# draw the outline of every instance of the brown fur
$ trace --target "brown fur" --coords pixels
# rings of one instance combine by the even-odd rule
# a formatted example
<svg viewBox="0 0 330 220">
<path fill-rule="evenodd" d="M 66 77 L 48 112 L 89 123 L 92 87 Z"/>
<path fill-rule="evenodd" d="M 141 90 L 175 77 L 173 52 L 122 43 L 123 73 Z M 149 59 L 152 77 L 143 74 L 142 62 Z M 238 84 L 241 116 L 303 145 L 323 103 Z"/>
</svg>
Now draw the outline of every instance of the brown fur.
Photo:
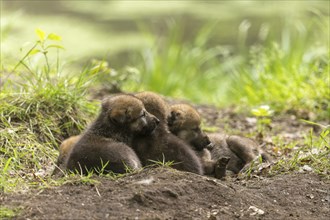
<svg viewBox="0 0 330 220">
<path fill-rule="evenodd" d="M 180 170 L 187 171 L 199 174 L 203 174 L 202 166 L 199 159 L 192 149 L 183 141 L 168 131 L 167 121 L 168 109 L 167 103 L 157 94 L 150 92 L 143 92 L 136 94 L 136 98 L 137 97 L 142 100 L 147 110 L 153 114 L 160 119 L 159 125 L 152 134 L 147 136 L 143 135 L 139 136 L 134 139 L 134 143 L 133 147 L 140 159 L 143 165 L 146 165 L 154 163 L 151 161 L 173 161 L 174 163 L 173 168 Z"/>
<path fill-rule="evenodd" d="M 211 143 L 208 137 L 201 129 L 201 118 L 198 112 L 191 106 L 187 104 L 177 104 L 170 107 L 170 114 L 168 117 L 168 125 L 171 132 L 180 138 L 184 140 L 192 146 L 199 152 L 205 148 L 211 148 Z"/>
<path fill-rule="evenodd" d="M 239 158 L 229 147 L 226 140 L 227 136 L 228 135 L 217 133 L 213 133 L 208 135 L 210 139 L 210 140 L 214 145 L 212 150 L 211 151 L 211 159 L 214 161 L 218 160 L 219 158 L 224 157 L 230 158 L 226 169 L 229 170 L 234 173 L 238 173 L 243 167 L 245 165 L 244 161 Z"/>
<path fill-rule="evenodd" d="M 211 152 L 207 149 L 206 148 L 200 151 L 195 150 L 196 155 L 200 158 L 202 165 L 204 173 L 204 174 L 211 175 L 209 174 L 214 174 L 215 170 L 215 165 L 216 161 L 212 160 Z"/>
<path fill-rule="evenodd" d="M 130 146 L 131 146 L 133 137 L 140 134 L 147 135 L 153 131 L 157 125 L 159 120 L 154 116 L 147 112 L 142 102 L 134 96 L 122 94 L 103 99 L 101 111 L 97 119 L 91 125 L 81 136 L 77 143 L 73 147 L 69 154 L 65 163 L 65 167 L 69 170 L 73 171 L 77 170 L 85 174 L 90 170 L 98 171 L 103 167 L 105 172 L 109 172 L 122 173 L 126 172 L 126 168 L 133 169 L 139 169 L 141 166 L 140 160 Z"/>
<path fill-rule="evenodd" d="M 175 104 L 170 107 L 170 113 L 168 117 L 168 125 L 170 131 L 181 139 L 187 142 L 191 146 L 192 146 L 196 153 L 199 157 L 203 166 L 204 174 L 213 174 L 215 171 L 215 167 L 216 161 L 211 160 L 211 154 L 209 150 L 213 147 L 208 137 L 201 129 L 201 118 L 199 114 L 192 106 L 185 104 Z"/>
<path fill-rule="evenodd" d="M 261 156 L 264 161 L 271 161 L 270 156 L 261 149 L 255 141 L 249 138 L 241 136 L 234 135 L 214 134 L 209 134 L 210 140 L 214 143 L 214 147 L 212 151 L 212 160 L 224 155 L 231 158 L 228 164 L 227 169 L 237 174 L 245 167 L 249 166 L 252 161 L 255 160 Z"/>
<path fill-rule="evenodd" d="M 245 165 L 246 168 L 248 164 L 249 166 L 251 162 L 256 160 L 261 156 L 263 163 L 264 161 L 269 162 L 273 160 L 272 159 L 266 152 L 261 149 L 257 142 L 256 142 L 252 139 L 246 137 L 234 135 L 229 135 L 226 139 L 228 146 L 231 150 L 233 152 L 242 160 L 244 161 Z"/>
<path fill-rule="evenodd" d="M 82 135 L 75 135 L 77 136 L 72 136 L 64 140 L 61 144 L 59 148 L 59 155 L 57 160 L 55 169 L 54 170 L 52 175 L 56 175 L 57 174 L 62 170 L 64 169 L 64 163 L 69 153 L 72 149 L 73 145 L 77 143 L 81 136 Z"/>
<path fill-rule="evenodd" d="M 248 138 L 240 136 L 229 136 L 222 134 L 210 134 L 207 136 L 202 132 L 200 127 L 201 123 L 201 118 L 196 110 L 192 106 L 185 104 L 178 104 L 170 107 L 170 113 L 168 121 L 170 131 L 193 146 L 200 157 L 206 174 L 214 174 L 215 172 L 216 177 L 221 177 L 225 171 L 224 169 L 237 173 L 245 166 L 260 155 L 262 155 L 263 159 L 270 160 L 270 157 L 260 149 L 254 141 Z M 209 147 L 208 143 L 212 142 L 211 147 Z M 228 163 L 226 168 L 226 161 Z"/>
</svg>

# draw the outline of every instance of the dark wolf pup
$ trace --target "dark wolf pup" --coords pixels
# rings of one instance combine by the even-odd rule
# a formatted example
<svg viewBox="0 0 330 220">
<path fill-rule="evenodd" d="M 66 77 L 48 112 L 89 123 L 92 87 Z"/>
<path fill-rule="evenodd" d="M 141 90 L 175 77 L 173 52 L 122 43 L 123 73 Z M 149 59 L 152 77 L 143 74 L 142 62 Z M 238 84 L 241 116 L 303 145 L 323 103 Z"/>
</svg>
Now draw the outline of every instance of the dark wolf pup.
<svg viewBox="0 0 330 220">
<path fill-rule="evenodd" d="M 167 104 L 160 95 L 150 92 L 141 92 L 134 95 L 142 101 L 148 111 L 157 117 L 160 121 L 158 127 L 149 135 L 144 135 L 142 134 L 134 138 L 133 147 L 140 159 L 143 166 L 154 163 L 152 161 L 173 161 L 174 163 L 173 168 L 180 170 L 191 172 L 199 174 L 203 174 L 202 166 L 198 157 L 188 144 L 183 141 L 168 131 L 167 120 L 168 110 L 168 106 Z"/>
<path fill-rule="evenodd" d="M 141 168 L 141 164 L 139 159 L 131 147 L 132 139 L 137 135 L 148 135 L 156 128 L 159 121 L 155 116 L 147 112 L 142 102 L 132 95 L 120 94 L 103 100 L 100 114 L 94 122 L 86 130 L 75 144 L 71 148 L 64 165 L 65 168 L 72 171 L 78 171 L 86 175 L 90 170 L 107 172 L 122 173 L 126 172 L 127 168 L 135 170 Z"/>
</svg>

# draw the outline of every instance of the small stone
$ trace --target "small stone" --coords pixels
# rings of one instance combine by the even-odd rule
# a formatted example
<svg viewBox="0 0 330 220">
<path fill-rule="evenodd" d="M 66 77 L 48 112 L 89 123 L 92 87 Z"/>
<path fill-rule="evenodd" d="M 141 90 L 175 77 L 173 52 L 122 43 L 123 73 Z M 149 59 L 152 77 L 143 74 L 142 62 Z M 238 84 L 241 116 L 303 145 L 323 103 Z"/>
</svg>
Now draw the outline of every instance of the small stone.
<svg viewBox="0 0 330 220">
<path fill-rule="evenodd" d="M 250 213 L 251 216 L 258 215 L 263 215 L 265 212 L 262 210 L 254 206 L 250 206 L 248 210 L 252 210 L 254 212 Z"/>
<path fill-rule="evenodd" d="M 307 197 L 311 199 L 313 199 L 315 196 L 312 194 L 308 194 Z"/>
<path fill-rule="evenodd" d="M 218 209 L 213 209 L 212 211 L 211 209 L 211 214 L 215 216 L 216 215 L 220 212 L 219 211 Z"/>
<path fill-rule="evenodd" d="M 250 117 L 246 117 L 246 122 L 251 125 L 255 125 L 257 123 L 257 119 L 255 118 Z"/>
<path fill-rule="evenodd" d="M 313 171 L 313 170 L 310 166 L 306 165 L 305 164 L 302 168 L 303 170 L 309 172 Z"/>
</svg>

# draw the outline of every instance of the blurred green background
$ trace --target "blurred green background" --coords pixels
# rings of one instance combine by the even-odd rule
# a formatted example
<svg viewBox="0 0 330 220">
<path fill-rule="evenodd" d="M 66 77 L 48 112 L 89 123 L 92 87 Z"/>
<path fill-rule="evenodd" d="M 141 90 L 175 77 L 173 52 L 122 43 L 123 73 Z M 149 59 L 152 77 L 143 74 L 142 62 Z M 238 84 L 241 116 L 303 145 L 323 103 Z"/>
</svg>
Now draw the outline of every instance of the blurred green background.
<svg viewBox="0 0 330 220">
<path fill-rule="evenodd" d="M 56 33 L 62 37 L 62 44 L 66 49 L 60 53 L 60 59 L 66 71 L 76 72 L 95 59 L 107 61 L 111 70 L 116 69 L 116 77 L 101 76 L 99 82 L 105 87 L 117 80 L 120 88 L 127 91 L 151 90 L 177 98 L 186 98 L 199 103 L 210 103 L 220 106 L 232 104 L 246 104 L 250 105 L 269 104 L 274 108 L 278 105 L 280 109 L 300 107 L 328 109 L 329 94 L 327 90 L 329 67 L 329 1 L 153 1 L 82 1 L 1 1 L 1 66 L 4 72 L 9 71 L 24 54 L 29 46 L 28 42 L 34 42 L 36 38 L 34 31 L 37 27 L 48 33 Z M 319 91 L 315 91 L 316 85 Z"/>
</svg>

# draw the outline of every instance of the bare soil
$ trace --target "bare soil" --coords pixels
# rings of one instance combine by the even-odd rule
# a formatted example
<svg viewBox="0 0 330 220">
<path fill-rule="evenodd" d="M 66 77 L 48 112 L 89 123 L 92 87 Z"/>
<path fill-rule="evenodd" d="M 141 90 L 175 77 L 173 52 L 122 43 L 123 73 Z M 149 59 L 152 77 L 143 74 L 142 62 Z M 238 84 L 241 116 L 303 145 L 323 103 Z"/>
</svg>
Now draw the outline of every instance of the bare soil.
<svg viewBox="0 0 330 220">
<path fill-rule="evenodd" d="M 98 178 L 100 184 L 76 185 L 64 185 L 60 187 L 38 191 L 34 191 L 28 194 L 7 195 L 1 198 L 2 204 L 24 207 L 19 219 L 145 219 L 231 219 L 235 218 L 248 219 L 328 219 L 330 211 L 330 200 L 329 181 L 324 181 L 314 174 L 294 174 L 244 181 L 229 180 L 223 181 L 209 177 L 179 171 L 169 168 L 159 168 L 146 169 L 142 172 L 113 181 L 107 178 Z"/>
<path fill-rule="evenodd" d="M 66 184 L 59 187 L 35 190 L 26 193 L 0 194 L 0 204 L 6 207 L 20 207 L 21 211 L 15 219 L 235 219 L 330 219 L 330 180 L 319 176 L 312 171 L 294 172 L 272 176 L 265 174 L 254 175 L 250 179 L 239 177 L 228 177 L 224 180 L 219 180 L 212 177 L 198 175 L 163 167 L 145 168 L 136 174 L 128 174 L 116 180 L 106 177 L 94 177 L 99 183 L 77 184 Z M 271 125 L 267 127 L 263 135 L 256 133 L 256 123 L 254 119 L 234 113 L 232 108 L 221 110 L 208 106 L 196 106 L 206 120 L 206 126 L 218 126 L 220 132 L 226 132 L 230 129 L 233 133 L 246 134 L 255 134 L 255 138 L 260 142 L 265 144 L 265 149 L 276 159 L 286 155 L 275 150 L 277 147 L 271 137 L 276 136 L 282 140 L 283 144 L 295 141 L 303 141 L 303 136 L 313 127 L 298 120 L 302 116 L 297 113 L 274 117 Z M 313 129 L 317 133 L 317 126 Z"/>
</svg>

